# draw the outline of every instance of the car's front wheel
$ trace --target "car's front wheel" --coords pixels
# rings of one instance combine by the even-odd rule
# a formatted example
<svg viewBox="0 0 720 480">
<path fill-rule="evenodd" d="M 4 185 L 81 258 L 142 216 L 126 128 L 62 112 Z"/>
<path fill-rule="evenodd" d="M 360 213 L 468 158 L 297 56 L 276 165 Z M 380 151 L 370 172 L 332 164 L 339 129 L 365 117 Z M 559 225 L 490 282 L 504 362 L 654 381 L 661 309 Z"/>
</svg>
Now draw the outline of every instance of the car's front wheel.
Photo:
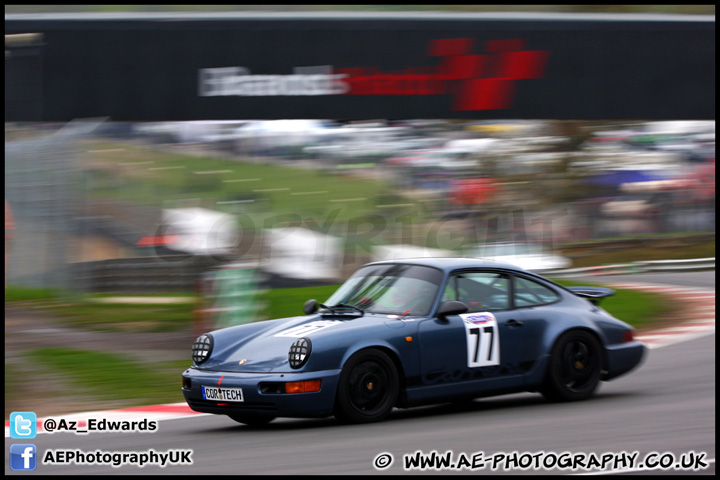
<svg viewBox="0 0 720 480">
<path fill-rule="evenodd" d="M 339 381 L 336 399 L 335 415 L 339 420 L 355 423 L 367 423 L 381 420 L 389 415 L 396 403 L 399 392 L 399 377 L 397 368 L 391 358 L 381 350 L 375 349 L 367 349 L 359 352 L 350 357 L 343 368 Z"/>
<path fill-rule="evenodd" d="M 591 396 L 599 385 L 602 367 L 602 349 L 600 343 L 595 336 L 588 332 L 580 330 L 574 330 L 566 333 L 560 337 L 554 346 L 551 354 L 550 365 L 545 383 L 539 391 L 547 398 L 554 401 L 567 401 L 582 400 Z"/>
<path fill-rule="evenodd" d="M 275 416 L 259 413 L 261 414 L 249 413 L 237 413 L 233 414 L 227 414 L 230 418 L 239 423 L 245 424 L 251 426 L 259 426 L 264 425 L 270 422 L 276 418 Z"/>
</svg>

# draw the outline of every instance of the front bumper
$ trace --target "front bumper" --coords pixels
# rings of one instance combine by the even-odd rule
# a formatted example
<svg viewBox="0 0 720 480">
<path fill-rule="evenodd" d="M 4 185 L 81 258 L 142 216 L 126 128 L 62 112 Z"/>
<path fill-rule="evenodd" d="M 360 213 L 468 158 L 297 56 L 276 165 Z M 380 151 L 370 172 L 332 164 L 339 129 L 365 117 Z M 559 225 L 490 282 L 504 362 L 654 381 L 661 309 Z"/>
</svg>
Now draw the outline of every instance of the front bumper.
<svg viewBox="0 0 720 480">
<path fill-rule="evenodd" d="M 279 417 L 325 417 L 333 414 L 338 381 L 341 369 L 298 373 L 245 373 L 203 370 L 192 367 L 182 373 L 183 381 L 182 392 L 190 408 L 197 412 L 219 414 L 248 413 L 261 413 Z M 243 388 L 243 402 L 227 402 L 203 399 L 202 386 L 215 387 L 219 385 L 225 388 Z M 287 382 L 299 382 L 309 380 L 322 380 L 320 391 L 308 393 L 276 393 L 278 389 L 271 387 L 281 385 Z"/>
<path fill-rule="evenodd" d="M 604 380 L 610 380 L 626 373 L 640 365 L 647 352 L 647 347 L 642 343 L 638 341 L 633 341 L 626 343 L 614 345 L 606 347 L 607 373 L 601 378 Z"/>
</svg>

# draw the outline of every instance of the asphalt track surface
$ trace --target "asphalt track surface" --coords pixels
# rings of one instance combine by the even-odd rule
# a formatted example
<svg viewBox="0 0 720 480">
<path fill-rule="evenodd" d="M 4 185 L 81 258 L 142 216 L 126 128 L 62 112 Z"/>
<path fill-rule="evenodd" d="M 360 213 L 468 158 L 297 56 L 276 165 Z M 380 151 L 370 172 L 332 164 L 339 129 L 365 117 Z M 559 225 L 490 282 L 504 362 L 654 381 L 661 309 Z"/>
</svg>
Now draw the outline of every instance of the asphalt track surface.
<svg viewBox="0 0 720 480">
<path fill-rule="evenodd" d="M 481 399 L 460 405 L 448 404 L 396 411 L 384 422 L 366 425 L 341 425 L 333 419 L 278 419 L 262 429 L 238 424 L 224 416 L 202 415 L 160 422 L 155 432 L 74 434 L 66 432 L 40 435 L 33 440 L 41 457 L 51 450 L 80 450 L 86 452 L 166 452 L 171 449 L 191 450 L 192 465 L 170 466 L 50 465 L 40 463 L 34 472 L 11 471 L 6 460 L 5 474 L 43 474 L 88 475 L 99 474 L 240 475 L 453 474 L 574 474 L 599 473 L 597 468 L 558 469 L 560 459 L 571 457 L 589 465 L 593 458 L 609 460 L 603 473 L 715 475 L 715 336 L 714 332 L 694 339 L 651 350 L 643 365 L 632 373 L 601 385 L 597 395 L 588 401 L 564 404 L 550 403 L 537 394 L 520 394 Z M 601 280 L 692 286 L 714 289 L 714 272 L 704 273 L 605 277 Z M 449 453 L 454 468 L 409 469 L 404 461 L 418 452 L 425 455 Z M 699 458 L 707 468 L 691 470 L 649 468 L 644 462 L 693 460 Z M 535 462 L 554 463 L 555 468 L 534 468 Z M 6 459 L 11 444 L 18 442 L 6 437 Z M 378 469 L 375 463 L 386 465 L 391 456 L 393 460 L 386 468 Z M 633 465 L 628 459 L 637 453 Z"/>
</svg>

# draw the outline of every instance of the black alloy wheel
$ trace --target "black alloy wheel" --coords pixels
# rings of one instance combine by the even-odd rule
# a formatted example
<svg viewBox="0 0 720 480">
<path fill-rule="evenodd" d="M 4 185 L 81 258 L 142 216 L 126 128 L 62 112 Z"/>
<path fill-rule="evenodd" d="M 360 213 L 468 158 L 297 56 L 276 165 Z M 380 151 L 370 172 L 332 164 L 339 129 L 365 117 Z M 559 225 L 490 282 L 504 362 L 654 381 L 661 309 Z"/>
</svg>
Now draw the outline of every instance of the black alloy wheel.
<svg viewBox="0 0 720 480">
<path fill-rule="evenodd" d="M 389 415 L 396 403 L 399 392 L 399 378 L 397 369 L 391 358 L 382 351 L 375 349 L 367 349 L 354 354 L 346 363 L 341 373 L 337 392 L 335 416 L 340 420 L 355 423 L 367 423 L 381 420 Z"/>
<path fill-rule="evenodd" d="M 545 384 L 540 392 L 547 398 L 554 401 L 567 401 L 582 400 L 591 396 L 599 384 L 602 367 L 602 350 L 599 342 L 593 334 L 580 330 L 566 332 L 556 343 L 551 354 L 550 366 Z"/>
</svg>

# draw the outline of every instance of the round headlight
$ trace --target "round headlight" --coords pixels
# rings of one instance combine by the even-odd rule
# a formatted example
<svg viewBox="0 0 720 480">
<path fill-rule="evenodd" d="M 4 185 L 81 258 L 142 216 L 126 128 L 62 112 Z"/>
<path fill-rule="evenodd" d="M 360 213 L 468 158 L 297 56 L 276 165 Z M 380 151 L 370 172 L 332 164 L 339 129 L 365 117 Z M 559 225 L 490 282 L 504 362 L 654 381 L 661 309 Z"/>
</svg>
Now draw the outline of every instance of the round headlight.
<svg viewBox="0 0 720 480">
<path fill-rule="evenodd" d="M 300 338 L 293 343 L 290 348 L 288 358 L 290 366 L 297 369 L 303 366 L 307 361 L 311 352 L 311 343 L 309 339 L 305 338 Z"/>
<path fill-rule="evenodd" d="M 203 362 L 208 359 L 212 351 L 213 345 L 213 337 L 209 334 L 203 334 L 197 338 L 193 344 L 192 349 L 192 358 L 195 363 L 199 364 Z"/>
</svg>

